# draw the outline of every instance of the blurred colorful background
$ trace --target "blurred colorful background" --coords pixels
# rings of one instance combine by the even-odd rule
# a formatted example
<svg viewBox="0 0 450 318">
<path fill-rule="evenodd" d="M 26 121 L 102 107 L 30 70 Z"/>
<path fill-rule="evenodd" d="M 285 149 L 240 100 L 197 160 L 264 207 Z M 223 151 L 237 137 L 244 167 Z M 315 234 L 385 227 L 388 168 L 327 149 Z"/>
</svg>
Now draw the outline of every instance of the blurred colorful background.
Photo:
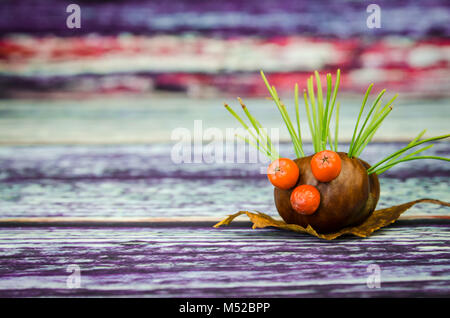
<svg viewBox="0 0 450 318">
<path fill-rule="evenodd" d="M 258 73 L 263 70 L 291 112 L 295 82 L 303 90 L 312 71 L 335 73 L 339 67 L 342 71 L 340 91 L 340 151 L 346 151 L 367 86 L 374 83 L 370 102 L 385 87 L 384 103 L 398 93 L 394 108 L 361 157 L 371 164 L 398 150 L 425 128 L 425 137 L 449 134 L 450 110 L 450 2 L 446 0 L 309 1 L 303 0 L 154 0 L 75 0 L 81 11 L 81 28 L 67 28 L 69 0 L 4 0 L 0 2 L 0 218 L 87 217 L 107 221 L 111 218 L 146 217 L 211 220 L 196 228 L 183 224 L 144 228 L 20 227 L 1 228 L 0 235 L 0 296 L 109 296 L 120 295 L 197 297 L 336 296 L 448 296 L 448 225 L 420 225 L 389 227 L 366 240 L 348 238 L 330 245 L 309 237 L 267 229 L 254 231 L 248 228 L 231 230 L 213 229 L 214 221 L 241 210 L 260 211 L 277 217 L 272 187 L 260 169 L 268 164 L 222 163 L 177 164 L 172 159 L 174 129 L 181 127 L 193 132 L 194 120 L 202 120 L 203 129 L 238 127 L 238 123 L 222 108 L 225 101 L 238 110 L 237 96 L 242 97 L 257 119 L 267 128 L 280 128 L 280 155 L 291 158 L 295 156 L 285 127 Z M 424 197 L 450 201 L 450 164 L 441 161 L 417 160 L 395 166 L 381 176 L 380 209 Z M 383 265 L 383 289 L 366 288 L 366 266 L 373 262 Z M 415 205 L 406 215 L 448 218 L 448 208 L 434 205 Z M 66 289 L 67 264 L 80 264 L 83 289 Z M 374 2 L 380 7 L 381 28 L 369 28 L 367 7 Z M 449 141 L 439 142 L 425 154 L 450 157 Z M 313 151 L 305 120 L 303 123 L 304 150 L 309 156 Z"/>
<path fill-rule="evenodd" d="M 308 1 L 298 0 L 268 1 L 204 1 L 200 0 L 152 1 L 79 1 L 81 28 L 69 28 L 66 23 L 72 11 L 67 12 L 69 1 L 7 0 L 0 3 L 0 144 L 69 144 L 80 143 L 107 144 L 168 142 L 175 127 L 191 127 L 194 119 L 201 119 L 214 128 L 234 127 L 236 123 L 220 108 L 224 101 L 233 102 L 238 95 L 244 98 L 267 127 L 280 127 L 280 119 L 265 99 L 268 95 L 258 71 L 264 70 L 270 81 L 287 101 L 292 100 L 294 83 L 299 83 L 301 91 L 306 85 L 306 79 L 315 70 L 334 74 L 339 67 L 342 71 L 339 99 L 343 99 L 342 140 L 350 139 L 356 113 L 364 92 L 370 83 L 375 83 L 374 94 L 386 87 L 387 98 L 399 92 L 396 111 L 391 114 L 393 123 L 380 130 L 375 140 L 409 140 L 422 129 L 430 128 L 429 134 L 447 133 L 449 111 L 450 73 L 450 10 L 448 1 L 377 1 L 380 11 L 380 28 L 369 28 L 367 21 L 373 12 L 367 10 L 371 1 Z M 281 131 L 281 140 L 288 141 L 287 131 Z"/>
<path fill-rule="evenodd" d="M 338 100 L 342 103 L 340 121 L 340 142 L 350 140 L 364 92 L 370 83 L 375 83 L 372 95 L 386 88 L 386 101 L 395 93 L 399 94 L 392 113 L 373 139 L 378 142 L 389 142 L 368 147 L 363 157 L 371 163 L 414 137 L 423 129 L 428 129 L 425 137 L 448 133 L 450 113 L 450 4 L 446 1 L 377 1 L 380 11 L 380 28 L 369 28 L 367 21 L 371 14 L 368 1 L 210 1 L 197 0 L 155 1 L 142 0 L 124 1 L 79 1 L 81 28 L 67 27 L 69 1 L 43 0 L 0 1 L 0 146 L 0 180 L 16 182 L 31 180 L 41 183 L 48 179 L 67 185 L 67 181 L 87 181 L 117 179 L 117 187 L 133 191 L 140 187 L 122 180 L 178 180 L 180 193 L 186 190 L 187 180 L 250 178 L 263 182 L 265 178 L 253 164 L 175 164 L 170 156 L 173 144 L 172 133 L 176 127 L 184 127 L 192 131 L 194 120 L 202 120 L 203 128 L 214 127 L 222 129 L 239 125 L 222 106 L 225 101 L 236 107 L 236 96 L 243 97 L 256 116 L 267 128 L 279 128 L 284 156 L 293 156 L 288 135 L 259 75 L 259 70 L 263 69 L 289 107 L 292 103 L 294 83 L 305 88 L 307 78 L 315 70 L 334 74 L 339 67 L 343 72 Z M 400 165 L 384 175 L 404 178 L 415 174 L 449 176 L 445 163 L 429 164 L 425 162 Z M 206 214 L 222 213 L 220 200 L 213 205 L 196 206 L 193 195 L 182 208 L 172 208 L 175 214 L 187 214 L 203 209 Z M 155 200 L 149 208 L 146 194 L 138 199 L 143 215 L 152 214 L 183 197 L 177 194 L 175 201 Z M 274 210 L 271 197 L 262 196 L 254 202 L 266 210 Z M 450 152 L 447 142 L 443 142 L 431 150 L 440 155 Z M 48 197 L 51 202 L 58 194 L 39 187 L 40 199 Z M 11 184 L 4 184 L 10 196 L 23 198 Z M 71 213 L 90 214 L 89 209 L 74 209 Z M 26 215 L 30 210 L 16 206 L 14 210 Z M 139 213 L 122 206 L 119 213 Z M 161 183 L 150 190 L 160 194 Z M 305 129 L 303 138 L 307 141 L 311 138 Z M 206 184 L 205 192 L 211 193 L 213 189 Z"/>
<path fill-rule="evenodd" d="M 340 67 L 343 72 L 342 89 L 359 93 L 372 82 L 395 91 L 416 96 L 440 97 L 449 95 L 450 33 L 449 1 L 378 1 L 381 10 L 381 27 L 370 29 L 365 22 L 371 13 L 366 11 L 369 1 L 315 1 L 293 0 L 271 1 L 206 1 L 201 0 L 151 1 L 78 1 L 81 11 L 81 29 L 69 29 L 66 25 L 68 1 L 55 1 L 18 0 L 0 2 L 0 31 L 2 38 L 0 44 L 1 96 L 9 98 L 72 97 L 129 93 L 182 92 L 192 97 L 215 96 L 219 94 L 260 96 L 267 94 L 258 74 L 260 68 L 271 75 L 271 81 L 282 91 L 292 90 L 293 82 L 303 83 L 312 70 L 333 71 Z"/>
</svg>

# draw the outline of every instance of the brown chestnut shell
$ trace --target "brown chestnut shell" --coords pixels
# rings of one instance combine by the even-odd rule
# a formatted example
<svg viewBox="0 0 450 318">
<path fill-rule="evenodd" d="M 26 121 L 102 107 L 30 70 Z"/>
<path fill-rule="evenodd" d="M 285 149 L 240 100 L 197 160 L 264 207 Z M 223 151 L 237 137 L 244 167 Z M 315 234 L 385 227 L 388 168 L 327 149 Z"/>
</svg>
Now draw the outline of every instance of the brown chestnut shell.
<svg viewBox="0 0 450 318">
<path fill-rule="evenodd" d="M 349 158 L 345 152 L 338 152 L 342 165 L 340 174 L 332 181 L 325 183 L 318 181 L 312 173 L 310 164 L 312 156 L 300 158 L 294 160 L 300 171 L 299 180 L 294 188 L 287 190 L 275 188 L 274 191 L 275 205 L 280 215 L 285 222 L 289 224 L 297 224 L 303 227 L 307 227 L 309 225 L 319 233 L 329 233 L 336 232 L 346 227 L 358 225 L 368 218 L 375 209 L 380 196 L 380 187 L 378 178 L 376 174 L 367 175 L 367 170 L 370 166 L 368 163 L 358 158 Z M 291 207 L 290 198 L 291 193 L 295 187 L 304 184 L 314 185 L 319 190 L 321 197 L 320 204 L 316 212 L 311 215 L 303 215 L 298 213 Z"/>
</svg>

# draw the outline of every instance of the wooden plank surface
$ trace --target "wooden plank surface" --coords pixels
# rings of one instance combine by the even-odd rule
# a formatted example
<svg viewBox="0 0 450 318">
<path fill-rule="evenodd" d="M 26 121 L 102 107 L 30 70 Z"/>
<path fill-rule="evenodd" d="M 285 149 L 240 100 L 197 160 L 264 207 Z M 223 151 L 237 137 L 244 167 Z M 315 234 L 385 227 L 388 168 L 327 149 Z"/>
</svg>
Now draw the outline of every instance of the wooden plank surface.
<svg viewBox="0 0 450 318">
<path fill-rule="evenodd" d="M 57 228 L 53 227 L 33 228 L 9 228 L 0 230 L 0 296 L 125 296 L 170 297 L 345 297 L 448 296 L 450 291 L 450 223 L 434 224 L 415 224 L 400 222 L 365 239 L 348 237 L 329 242 L 306 235 L 271 229 L 250 230 L 248 226 L 217 229 L 200 226 L 189 226 L 146 228 Z M 67 281 L 71 273 L 66 272 L 70 265 L 79 265 L 81 277 L 80 288 L 68 288 Z M 370 274 L 369 265 L 377 265 L 380 269 L 380 288 L 368 288 L 367 281 Z"/>
<path fill-rule="evenodd" d="M 0 296 L 130 296 L 163 297 L 344 297 L 450 296 L 450 228 L 448 208 L 420 203 L 406 212 L 399 221 L 367 238 L 344 237 L 328 242 L 306 235 L 271 229 L 252 230 L 249 222 L 242 218 L 228 227 L 216 229 L 211 227 L 216 221 L 239 210 L 258 210 L 276 217 L 271 188 L 265 176 L 260 174 L 258 164 L 200 164 L 176 165 L 170 159 L 170 144 L 95 146 L 0 146 Z M 432 197 L 449 202 L 449 166 L 423 161 L 394 169 L 381 178 L 382 190 L 379 209 L 422 197 Z M 364 158 L 372 162 L 401 145 L 388 143 L 370 145 Z M 380 288 L 368 288 L 367 281 L 373 264 L 380 267 Z M 71 265 L 80 268 L 81 285 L 78 289 L 66 283 L 72 276 Z M 445 155 L 450 152 L 448 144 L 442 143 L 433 147 L 434 154 Z M 281 145 L 282 151 L 289 153 L 288 145 Z"/>
<path fill-rule="evenodd" d="M 32 217 L 30 218 L 0 218 L 0 227 L 66 227 L 70 226 L 75 227 L 90 227 L 94 226 L 103 227 L 165 227 L 196 226 L 194 227 L 203 226 L 205 227 L 212 226 L 224 218 L 210 217 L 185 217 L 159 218 L 155 217 L 151 218 L 127 217 L 109 217 L 105 218 L 97 217 Z M 402 215 L 398 220 L 405 221 L 409 221 L 410 223 L 431 224 L 435 223 L 439 224 L 448 220 L 450 220 L 450 216 L 440 215 L 416 215 L 408 216 Z M 235 220 L 230 224 L 234 225 L 252 224 L 248 220 L 243 222 L 243 218 Z M 279 217 L 275 217 L 276 220 L 283 220 Z"/>
<path fill-rule="evenodd" d="M 66 100 L 54 99 L 34 100 L 22 99 L 3 101 L 0 105 L 0 145 L 19 145 L 42 144 L 68 145 L 73 144 L 83 145 L 90 144 L 128 144 L 128 145 L 171 141 L 171 134 L 174 129 L 182 127 L 192 130 L 194 120 L 203 120 L 203 129 L 214 127 L 224 130 L 230 127 L 238 127 L 234 118 L 225 113 L 222 105 L 225 100 L 235 106 L 235 97 L 208 97 L 196 99 L 190 99 L 183 95 L 175 96 L 166 95 L 161 98 L 150 95 L 136 96 L 116 96 L 100 98 Z M 449 98 L 430 100 L 408 99 L 403 96 L 395 101 L 395 110 L 389 115 L 389 119 L 374 137 L 374 141 L 409 141 L 423 129 L 427 129 L 427 135 L 434 136 L 448 133 Z M 339 141 L 351 141 L 356 117 L 360 109 L 362 95 L 355 98 L 347 98 L 341 95 L 340 100 L 343 106 L 340 111 Z M 262 98 L 244 98 L 253 115 L 267 128 L 282 127 L 282 121 L 273 103 L 269 100 Z M 287 129 L 280 129 L 280 138 L 284 141 L 290 141 Z M 302 133 L 303 141 L 312 141 L 307 128 Z M 284 100 L 288 106 L 295 104 L 288 94 Z M 300 106 L 300 118 L 307 119 L 305 109 Z"/>
<path fill-rule="evenodd" d="M 241 210 L 258 211 L 277 216 L 273 200 L 273 189 L 260 169 L 265 163 L 243 163 L 175 164 L 170 157 L 172 144 L 153 144 L 149 145 L 88 146 L 0 146 L 0 217 L 7 217 L 215 217 L 219 218 Z M 388 171 L 380 178 L 381 194 L 378 208 L 383 208 L 420 198 L 429 197 L 449 201 L 450 171 L 447 163 L 428 161 L 412 161 Z M 404 145 L 400 143 L 381 143 L 370 145 L 364 153 L 364 159 L 373 163 Z M 448 208 L 421 204 L 409 209 L 407 215 L 448 215 Z M 449 143 L 439 143 L 429 150 L 429 155 L 450 156 Z M 291 144 L 281 144 L 280 152 L 293 157 Z M 305 152 L 312 152 L 312 144 L 305 144 Z M 343 143 L 343 150 L 349 146 Z"/>
</svg>

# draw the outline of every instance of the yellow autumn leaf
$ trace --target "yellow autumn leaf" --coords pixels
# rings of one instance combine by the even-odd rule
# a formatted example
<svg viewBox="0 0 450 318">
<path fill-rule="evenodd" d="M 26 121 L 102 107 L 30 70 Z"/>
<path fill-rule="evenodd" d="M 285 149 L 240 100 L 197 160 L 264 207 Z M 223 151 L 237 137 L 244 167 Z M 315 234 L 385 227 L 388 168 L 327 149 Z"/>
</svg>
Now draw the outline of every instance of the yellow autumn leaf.
<svg viewBox="0 0 450 318">
<path fill-rule="evenodd" d="M 295 224 L 288 224 L 283 221 L 273 219 L 272 217 L 263 213 L 259 212 L 240 211 L 228 217 L 214 225 L 215 228 L 229 224 L 237 217 L 245 213 L 253 224 L 252 228 L 254 229 L 258 228 L 273 227 L 303 233 L 307 233 L 320 238 L 328 240 L 332 240 L 344 234 L 350 234 L 361 237 L 366 237 L 375 231 L 390 224 L 395 222 L 400 216 L 404 212 L 416 204 L 421 203 L 431 203 L 446 206 L 450 206 L 450 203 L 432 199 L 421 199 L 375 211 L 360 225 L 345 228 L 337 232 L 325 234 L 318 233 L 309 225 L 305 228 Z"/>
</svg>

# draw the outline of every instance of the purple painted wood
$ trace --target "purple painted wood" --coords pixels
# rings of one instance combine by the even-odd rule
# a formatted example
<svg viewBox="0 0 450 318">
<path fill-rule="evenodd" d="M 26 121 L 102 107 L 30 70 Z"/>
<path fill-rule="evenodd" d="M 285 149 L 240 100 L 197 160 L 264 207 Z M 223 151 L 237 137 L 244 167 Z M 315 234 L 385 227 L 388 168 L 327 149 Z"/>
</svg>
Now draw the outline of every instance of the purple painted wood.
<svg viewBox="0 0 450 318">
<path fill-rule="evenodd" d="M 247 34 L 266 36 L 275 36 L 289 34 L 303 34 L 343 38 L 360 35 L 367 36 L 366 26 L 360 14 L 366 11 L 367 4 L 363 2 L 344 2 L 337 5 L 331 0 L 312 2 L 304 0 L 286 0 L 278 1 L 275 6 L 269 2 L 249 1 L 244 4 L 239 0 L 219 1 L 199 1 L 180 0 L 160 3 L 152 1 L 131 1 L 115 3 L 105 3 L 101 1 L 82 2 L 82 8 L 93 13 L 83 18 L 83 25 L 78 34 L 93 33 L 115 34 L 125 32 L 143 34 L 192 32 L 217 35 L 232 36 Z M 429 2 L 418 2 L 407 0 L 401 2 L 378 0 L 377 4 L 383 8 L 383 14 L 390 23 L 385 24 L 370 35 L 407 35 L 413 37 L 432 35 L 448 36 L 450 32 L 445 13 L 448 9 L 448 4 L 443 0 L 437 0 Z M 35 34 L 45 34 L 54 33 L 64 35 L 73 35 L 61 22 L 61 17 L 53 12 L 65 12 L 67 4 L 54 0 L 38 2 L 30 0 L 22 0 L 19 5 L 11 6 L 10 2 L 0 3 L 1 14 L 0 27 L 0 34 L 20 31 Z M 422 20 L 420 27 L 412 26 L 409 21 Z M 33 8 L 35 15 L 29 16 L 29 6 Z M 38 17 L 45 18 L 46 23 L 42 23 Z M 398 16 L 399 9 L 406 17 Z M 435 11 L 443 12 L 439 16 Z"/>
<path fill-rule="evenodd" d="M 10 228 L 0 230 L 0 297 L 26 296 L 121 296 L 178 297 L 346 297 L 450 296 L 450 223 L 424 224 L 402 221 L 395 225 L 385 229 L 366 239 L 348 237 L 329 242 L 312 237 L 273 229 L 251 230 L 248 226 L 217 229 L 201 226 L 158 228 Z M 78 265 L 81 273 L 81 288 L 68 288 L 67 281 L 71 274 L 67 272 L 68 265 Z M 372 272 L 367 270 L 372 263 L 380 267 L 380 288 L 368 288 L 367 281 Z"/>
<path fill-rule="evenodd" d="M 249 222 L 216 230 L 204 223 L 149 227 L 12 227 L 0 229 L 0 296 L 135 296 L 158 297 L 291 297 L 450 296 L 450 225 L 447 219 L 429 221 L 401 221 L 365 239 L 348 237 L 329 242 L 305 235 L 271 229 L 251 230 Z M 0 217 L 151 217 L 222 217 L 241 209 L 258 210 L 275 215 L 271 188 L 264 175 L 257 174 L 258 165 L 175 165 L 169 160 L 170 145 L 154 145 L 148 146 L 60 146 L 0 147 Z M 429 195 L 449 202 L 449 165 L 429 165 L 425 161 L 394 169 L 382 179 L 381 208 Z M 422 204 L 407 211 L 405 215 L 448 215 L 448 208 Z M 372 144 L 364 156 L 371 162 L 396 148 L 399 144 Z M 381 272 L 381 288 L 368 288 L 369 265 L 379 265 Z M 68 269 L 70 265 L 80 266 L 81 288 L 69 288 L 66 281 L 72 277 Z M 441 155 L 449 153 L 448 143 L 435 145 L 432 151 Z"/>
<path fill-rule="evenodd" d="M 0 217 L 193 217 L 221 217 L 242 210 L 258 211 L 277 216 L 273 201 L 273 189 L 264 174 L 260 174 L 259 169 L 266 164 L 233 163 L 193 164 L 174 164 L 170 157 L 171 144 L 155 144 L 151 145 L 81 146 L 0 146 Z M 379 209 L 420 198 L 429 197 L 449 201 L 450 165 L 441 162 L 418 160 L 395 167 L 380 178 L 381 186 Z M 367 146 L 363 158 L 372 163 L 400 148 L 403 143 L 378 143 Z M 418 205 L 409 210 L 408 214 L 448 215 L 448 208 L 432 205 Z M 448 156 L 450 152 L 448 143 L 438 143 L 428 151 L 429 155 Z M 280 152 L 292 158 L 292 148 L 291 144 L 281 144 Z M 307 143 L 304 150 L 310 154 L 313 148 Z M 347 145 L 343 144 L 341 149 L 346 149 Z"/>
</svg>

